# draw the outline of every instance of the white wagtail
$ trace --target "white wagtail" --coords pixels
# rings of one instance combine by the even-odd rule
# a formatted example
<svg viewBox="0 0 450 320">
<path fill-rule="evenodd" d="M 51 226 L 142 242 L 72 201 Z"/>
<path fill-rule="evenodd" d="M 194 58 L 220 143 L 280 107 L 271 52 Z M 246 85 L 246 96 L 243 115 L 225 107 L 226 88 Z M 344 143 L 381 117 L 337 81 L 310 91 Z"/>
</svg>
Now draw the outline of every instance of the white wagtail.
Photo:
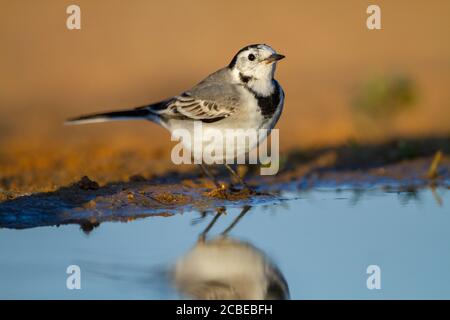
<svg viewBox="0 0 450 320">
<path fill-rule="evenodd" d="M 225 236 L 220 236 L 213 239 L 198 243 L 185 255 L 178 260 L 170 274 L 174 285 L 181 293 L 190 298 L 215 300 L 230 299 L 284 300 L 289 298 L 289 287 L 283 275 L 275 264 L 260 250 L 249 243 Z"/>
<path fill-rule="evenodd" d="M 285 299 L 289 299 L 289 287 L 283 275 L 276 265 L 260 250 L 249 243 L 229 237 L 228 234 L 252 207 L 244 206 L 241 212 L 221 234 L 212 239 L 206 239 L 207 234 L 216 223 L 220 216 L 226 214 L 226 208 L 218 208 L 217 213 L 206 228 L 200 235 L 198 242 L 189 252 L 179 259 L 170 273 L 174 285 L 183 294 L 196 299 Z"/>
<path fill-rule="evenodd" d="M 264 129 L 269 131 L 274 127 L 280 116 L 284 101 L 284 93 L 280 85 L 274 78 L 276 63 L 285 57 L 263 43 L 247 46 L 238 51 L 228 66 L 213 73 L 192 88 L 177 96 L 152 104 L 132 109 L 87 115 L 67 120 L 66 124 L 77 124 L 129 119 L 144 119 L 152 121 L 164 127 L 172 133 L 179 128 L 193 132 L 194 124 L 200 122 L 205 132 L 209 129 L 220 130 L 225 137 L 230 129 L 255 130 Z M 242 154 L 246 154 L 267 137 L 265 136 L 251 146 L 243 139 L 239 139 L 238 143 L 233 145 L 234 152 L 222 152 L 223 157 L 232 154 L 235 159 Z M 243 186 L 247 187 L 241 178 L 227 163 L 229 159 L 224 159 L 223 163 L 230 172 Z M 201 164 L 202 170 L 219 186 L 209 171 Z"/>
</svg>

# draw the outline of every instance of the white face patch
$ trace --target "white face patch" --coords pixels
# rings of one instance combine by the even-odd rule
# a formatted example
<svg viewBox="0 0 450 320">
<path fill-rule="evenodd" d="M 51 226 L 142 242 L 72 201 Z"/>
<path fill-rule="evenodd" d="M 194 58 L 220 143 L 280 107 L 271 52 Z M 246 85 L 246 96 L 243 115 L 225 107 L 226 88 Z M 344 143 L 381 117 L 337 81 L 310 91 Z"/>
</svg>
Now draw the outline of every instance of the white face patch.
<svg viewBox="0 0 450 320">
<path fill-rule="evenodd" d="M 276 53 L 272 48 L 266 45 L 260 45 L 260 46 L 248 49 L 240 53 L 236 62 L 236 67 L 239 71 L 245 75 L 250 76 L 256 76 L 258 74 L 264 75 L 273 68 L 272 63 L 268 64 L 264 61 L 272 55 Z"/>
<path fill-rule="evenodd" d="M 275 70 L 276 62 L 269 62 L 265 60 L 277 52 L 267 45 L 256 45 L 244 50 L 238 54 L 234 68 L 233 73 L 237 81 L 245 82 L 247 86 L 262 96 L 269 96 L 273 91 L 273 84 L 272 82 Z"/>
</svg>

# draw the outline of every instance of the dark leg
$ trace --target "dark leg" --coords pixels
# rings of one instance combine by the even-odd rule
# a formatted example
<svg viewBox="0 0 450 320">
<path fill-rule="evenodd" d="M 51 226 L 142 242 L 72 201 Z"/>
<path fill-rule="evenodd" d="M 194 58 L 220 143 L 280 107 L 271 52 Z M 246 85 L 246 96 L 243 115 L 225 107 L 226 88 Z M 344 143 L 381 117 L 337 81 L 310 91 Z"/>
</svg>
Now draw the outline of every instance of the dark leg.
<svg viewBox="0 0 450 320">
<path fill-rule="evenodd" d="M 240 214 L 236 218 L 222 233 L 222 235 L 227 235 L 234 227 L 240 220 L 251 208 L 251 206 L 247 206 L 249 205 L 245 206 L 244 206 Z"/>
<path fill-rule="evenodd" d="M 204 174 L 214 183 L 217 188 L 221 188 L 221 186 L 216 179 L 206 167 L 204 164 L 200 164 L 200 166 Z"/>
<path fill-rule="evenodd" d="M 227 169 L 239 182 L 245 189 L 250 190 L 251 190 L 241 177 L 227 164 L 226 163 L 224 164 Z"/>
<path fill-rule="evenodd" d="M 226 212 L 226 209 L 223 207 L 221 207 L 217 209 L 217 213 L 208 225 L 200 235 L 199 238 L 202 241 L 204 241 L 208 232 L 214 225 L 222 214 Z"/>
</svg>

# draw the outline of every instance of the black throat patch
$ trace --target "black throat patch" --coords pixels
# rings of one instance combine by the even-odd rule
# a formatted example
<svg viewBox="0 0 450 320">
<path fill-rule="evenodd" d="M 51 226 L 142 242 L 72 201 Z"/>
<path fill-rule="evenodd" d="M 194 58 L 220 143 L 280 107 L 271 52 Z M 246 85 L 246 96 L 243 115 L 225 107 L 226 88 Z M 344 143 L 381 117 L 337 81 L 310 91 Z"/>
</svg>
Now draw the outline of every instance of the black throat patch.
<svg viewBox="0 0 450 320">
<path fill-rule="evenodd" d="M 274 80 L 274 88 L 275 86 L 274 92 L 270 95 L 265 97 L 260 95 L 254 91 L 250 88 L 246 88 L 254 95 L 257 100 L 261 113 L 265 119 L 270 118 L 274 115 L 274 114 L 277 109 L 280 102 L 281 96 L 281 90 L 280 86 L 277 81 Z"/>
<path fill-rule="evenodd" d="M 246 84 L 247 83 L 252 79 L 254 78 L 250 76 L 247 76 L 243 74 L 240 71 L 239 76 L 241 81 Z"/>
</svg>

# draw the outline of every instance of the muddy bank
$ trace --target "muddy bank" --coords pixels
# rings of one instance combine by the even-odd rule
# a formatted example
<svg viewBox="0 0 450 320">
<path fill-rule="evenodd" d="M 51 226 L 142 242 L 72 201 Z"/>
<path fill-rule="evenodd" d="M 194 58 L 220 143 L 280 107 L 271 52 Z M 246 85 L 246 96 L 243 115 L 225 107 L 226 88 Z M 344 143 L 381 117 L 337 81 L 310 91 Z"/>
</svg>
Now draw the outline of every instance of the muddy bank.
<svg viewBox="0 0 450 320">
<path fill-rule="evenodd" d="M 187 179 L 196 178 L 201 175 L 201 170 L 191 165 L 175 166 L 170 159 L 171 146 L 149 149 L 133 143 L 134 139 L 125 139 L 123 143 L 115 140 L 113 144 L 103 142 L 99 144 L 94 139 L 78 144 L 65 144 L 57 140 L 35 149 L 28 143 L 21 147 L 17 144 L 0 149 L 0 201 L 10 200 L 20 196 L 43 192 L 52 192 L 75 183 L 85 176 L 97 182 L 102 187 L 114 181 L 120 183 L 141 180 L 156 180 L 168 176 L 187 175 Z M 258 177 L 259 170 L 257 166 L 241 167 L 241 173 L 246 175 L 247 179 L 260 179 L 266 183 L 272 184 L 294 180 L 309 181 L 329 177 L 334 174 L 337 181 L 346 181 L 360 171 L 379 177 L 383 176 L 386 165 L 399 164 L 395 173 L 392 167 L 387 175 L 397 179 L 423 178 L 424 168 L 410 168 L 411 164 L 406 165 L 402 162 L 418 159 L 424 159 L 423 166 L 427 166 L 436 152 L 440 150 L 444 156 L 441 165 L 441 176 L 446 176 L 445 167 L 450 151 L 450 136 L 414 139 L 399 139 L 384 143 L 372 144 L 352 142 L 337 146 L 301 149 L 290 149 L 281 153 L 279 173 L 275 176 Z M 226 175 L 225 171 L 216 173 Z"/>
<path fill-rule="evenodd" d="M 258 192 L 251 196 L 246 191 L 215 190 L 210 183 L 202 178 L 196 178 L 188 174 L 171 174 L 166 176 L 147 180 L 143 179 L 126 182 L 109 183 L 101 187 L 86 177 L 71 186 L 61 188 L 53 192 L 39 193 L 19 197 L 0 203 L 0 227 L 20 229 L 41 226 L 76 223 L 88 231 L 103 221 L 127 221 L 150 216 L 168 216 L 193 210 L 203 212 L 207 212 L 223 206 L 258 205 L 272 203 L 283 200 L 274 193 Z"/>
<path fill-rule="evenodd" d="M 13 228 L 22 228 L 73 223 L 80 224 L 84 231 L 88 231 L 104 221 L 126 221 L 149 216 L 169 216 L 189 211 L 207 212 L 214 211 L 221 207 L 251 205 L 268 205 L 289 199 L 297 190 L 304 191 L 312 188 L 351 189 L 368 189 L 379 188 L 383 190 L 397 192 L 415 192 L 418 188 L 429 187 L 450 188 L 450 160 L 447 139 L 440 140 L 391 142 L 383 145 L 351 145 L 313 150 L 306 152 L 295 151 L 283 156 L 280 173 L 275 176 L 258 176 L 259 167 L 244 167 L 239 170 L 256 193 L 252 194 L 233 186 L 230 177 L 221 168 L 211 168 L 224 186 L 223 190 L 219 190 L 195 168 L 184 172 L 171 171 L 148 178 L 139 175 L 130 177 L 127 181 L 118 181 L 101 184 L 85 176 L 76 182 L 49 192 L 41 192 L 16 196 L 4 196 L 4 201 L 0 203 L 0 227 Z"/>
</svg>

